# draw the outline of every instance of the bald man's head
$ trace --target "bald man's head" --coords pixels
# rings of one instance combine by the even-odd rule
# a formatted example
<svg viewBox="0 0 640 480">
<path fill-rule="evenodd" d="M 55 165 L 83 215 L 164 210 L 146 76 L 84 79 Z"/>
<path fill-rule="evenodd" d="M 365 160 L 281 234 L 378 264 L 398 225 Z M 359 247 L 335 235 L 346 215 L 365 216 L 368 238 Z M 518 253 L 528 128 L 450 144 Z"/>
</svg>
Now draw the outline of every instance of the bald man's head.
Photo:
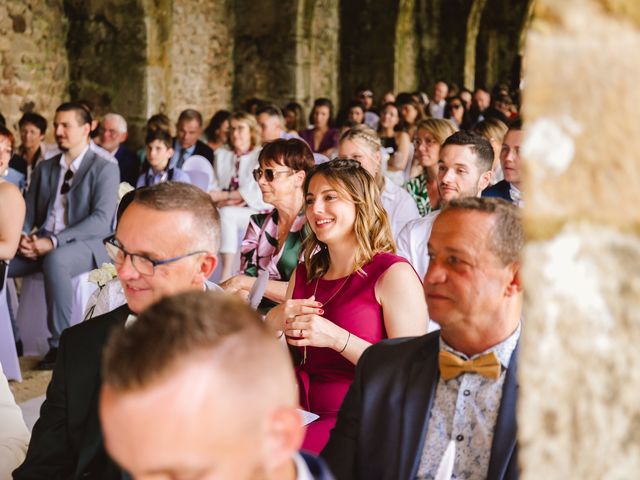
<svg viewBox="0 0 640 480">
<path fill-rule="evenodd" d="M 214 470 L 223 478 L 278 477 L 302 442 L 304 431 L 297 410 L 297 388 L 289 356 L 257 315 L 245 304 L 224 294 L 205 292 L 190 292 L 163 299 L 146 310 L 131 327 L 116 332 L 104 350 L 104 383 L 101 395 L 100 413 L 107 449 L 120 465 L 135 477 L 157 472 L 178 477 Z"/>
</svg>

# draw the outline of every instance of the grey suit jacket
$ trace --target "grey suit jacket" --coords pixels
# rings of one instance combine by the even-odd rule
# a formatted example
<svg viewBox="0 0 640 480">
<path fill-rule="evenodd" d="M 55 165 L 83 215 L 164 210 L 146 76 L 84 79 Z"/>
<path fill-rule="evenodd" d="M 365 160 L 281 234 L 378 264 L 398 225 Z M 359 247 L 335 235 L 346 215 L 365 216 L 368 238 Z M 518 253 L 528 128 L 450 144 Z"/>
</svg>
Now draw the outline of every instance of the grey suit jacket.
<svg viewBox="0 0 640 480">
<path fill-rule="evenodd" d="M 89 149 L 86 153 L 78 171 L 74 174 L 71 187 L 67 195 L 68 205 L 67 209 L 68 228 L 56 234 L 59 247 L 75 242 L 84 242 L 92 251 L 96 265 L 107 262 L 108 258 L 102 240 L 111 234 L 118 199 L 119 171 L 117 165 L 102 158 Z M 25 197 L 26 203 L 26 215 L 23 229 L 23 233 L 30 233 L 35 226 L 38 231 L 42 229 L 54 206 L 60 174 L 60 154 L 38 163 L 33 173 L 30 185 Z"/>
</svg>

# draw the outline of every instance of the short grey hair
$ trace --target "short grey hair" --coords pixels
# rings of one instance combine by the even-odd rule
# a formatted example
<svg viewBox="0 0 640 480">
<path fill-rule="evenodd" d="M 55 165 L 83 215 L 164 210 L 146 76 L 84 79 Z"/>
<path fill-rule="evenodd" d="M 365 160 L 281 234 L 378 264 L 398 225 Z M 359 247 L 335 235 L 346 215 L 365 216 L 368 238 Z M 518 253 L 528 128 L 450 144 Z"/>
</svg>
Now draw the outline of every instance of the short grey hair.
<svg viewBox="0 0 640 480">
<path fill-rule="evenodd" d="M 120 133 L 127 133 L 128 129 L 126 120 L 122 115 L 115 113 L 108 113 L 103 117 L 103 122 L 107 120 L 111 120 L 116 123 L 117 129 Z"/>
<path fill-rule="evenodd" d="M 132 202 L 157 211 L 172 211 L 185 212 L 191 214 L 194 229 L 193 234 L 193 246 L 196 249 L 204 250 L 217 255 L 220 244 L 220 221 L 218 211 L 210 196 L 199 188 L 187 183 L 179 182 L 163 182 L 153 186 L 137 189 Z"/>
<path fill-rule="evenodd" d="M 506 265 L 520 260 L 522 250 L 524 246 L 525 236 L 521 218 L 520 209 L 512 203 L 500 198 L 486 197 L 466 197 L 453 200 L 445 204 L 441 214 L 453 210 L 461 210 L 476 211 L 490 214 L 495 217 L 495 226 L 492 230 L 488 244 L 488 248 Z"/>
</svg>

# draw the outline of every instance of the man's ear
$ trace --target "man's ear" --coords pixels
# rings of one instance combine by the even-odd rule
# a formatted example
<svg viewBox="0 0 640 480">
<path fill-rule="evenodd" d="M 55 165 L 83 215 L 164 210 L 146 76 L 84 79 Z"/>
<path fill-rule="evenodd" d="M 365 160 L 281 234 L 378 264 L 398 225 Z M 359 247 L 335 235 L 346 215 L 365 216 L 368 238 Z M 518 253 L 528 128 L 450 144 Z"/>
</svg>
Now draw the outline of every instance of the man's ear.
<svg viewBox="0 0 640 480">
<path fill-rule="evenodd" d="M 209 279 L 215 270 L 218 263 L 218 257 L 210 253 L 206 253 L 200 264 L 200 273 L 202 276 L 202 280 L 203 282 Z"/>
<path fill-rule="evenodd" d="M 489 186 L 493 173 L 490 169 L 489 171 L 483 173 L 480 177 L 478 184 L 479 193 L 480 193 L 486 188 Z"/>
<path fill-rule="evenodd" d="M 508 296 L 513 296 L 518 294 L 523 291 L 521 280 L 521 265 L 519 261 L 516 261 L 507 266 L 509 270 L 509 284 L 507 285 L 506 294 Z"/>
<path fill-rule="evenodd" d="M 269 420 L 267 439 L 265 443 L 265 453 L 264 464 L 268 471 L 274 471 L 292 460 L 293 456 L 300 448 L 304 439 L 305 431 L 300 415 L 296 409 L 292 407 L 279 407 L 271 416 Z"/>
</svg>

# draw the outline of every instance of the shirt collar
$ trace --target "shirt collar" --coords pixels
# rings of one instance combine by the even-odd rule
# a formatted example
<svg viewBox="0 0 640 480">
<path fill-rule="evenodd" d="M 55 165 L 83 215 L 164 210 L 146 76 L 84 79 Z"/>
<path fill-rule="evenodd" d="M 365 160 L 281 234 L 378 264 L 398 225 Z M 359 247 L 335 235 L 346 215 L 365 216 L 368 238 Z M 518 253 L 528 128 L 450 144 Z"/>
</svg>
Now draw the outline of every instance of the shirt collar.
<svg viewBox="0 0 640 480">
<path fill-rule="evenodd" d="M 63 153 L 60 159 L 60 164 L 61 168 L 65 171 L 69 168 L 75 173 L 79 168 L 82 162 L 85 155 L 89 148 L 88 144 L 72 162 L 69 167 L 67 167 L 66 158 L 67 153 Z"/>
<path fill-rule="evenodd" d="M 519 322 L 515 331 L 507 338 L 498 344 L 478 354 L 469 357 L 463 353 L 456 351 L 445 342 L 441 335 L 439 339 L 439 346 L 440 350 L 448 351 L 463 359 L 474 359 L 490 352 L 495 352 L 496 355 L 501 364 L 504 368 L 508 368 L 513 351 L 514 351 L 519 339 L 521 331 L 521 322 Z"/>
</svg>

